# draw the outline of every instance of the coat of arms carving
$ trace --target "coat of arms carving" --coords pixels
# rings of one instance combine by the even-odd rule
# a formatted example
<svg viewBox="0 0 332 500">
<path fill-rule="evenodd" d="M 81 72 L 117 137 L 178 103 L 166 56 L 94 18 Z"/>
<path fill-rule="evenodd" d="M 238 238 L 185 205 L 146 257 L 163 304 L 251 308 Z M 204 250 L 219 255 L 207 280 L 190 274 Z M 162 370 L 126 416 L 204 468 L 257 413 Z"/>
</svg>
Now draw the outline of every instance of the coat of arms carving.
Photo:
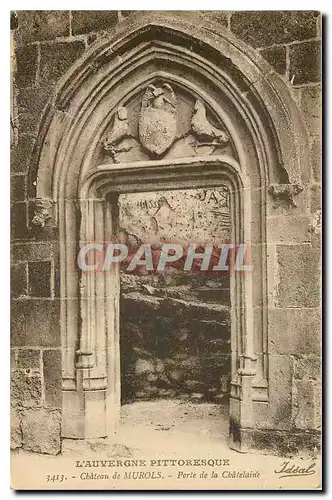
<svg viewBox="0 0 332 500">
<path fill-rule="evenodd" d="M 151 153 L 158 155 L 163 154 L 171 145 L 175 138 L 177 122 L 177 101 L 176 96 L 170 84 L 164 83 L 161 87 L 157 87 L 151 84 L 147 86 L 146 90 L 143 97 L 139 119 L 139 136 L 142 146 Z"/>
</svg>

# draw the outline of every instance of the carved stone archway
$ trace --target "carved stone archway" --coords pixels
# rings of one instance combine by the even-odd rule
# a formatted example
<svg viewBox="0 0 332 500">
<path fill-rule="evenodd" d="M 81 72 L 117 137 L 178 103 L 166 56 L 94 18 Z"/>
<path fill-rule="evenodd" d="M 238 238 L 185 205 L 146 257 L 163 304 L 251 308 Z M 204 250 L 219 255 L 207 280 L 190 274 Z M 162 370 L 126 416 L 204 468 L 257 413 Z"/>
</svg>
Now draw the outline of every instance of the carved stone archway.
<svg viewBox="0 0 332 500">
<path fill-rule="evenodd" d="M 51 223 L 59 226 L 60 260 L 63 415 L 62 437 L 83 439 L 112 436 L 119 417 L 120 395 L 119 338 L 119 278 L 116 268 L 113 273 L 80 274 L 76 264 L 79 242 L 108 241 L 113 237 L 117 216 L 117 195 L 123 192 L 228 185 L 231 193 L 233 242 L 251 244 L 254 272 L 232 277 L 231 295 L 232 313 L 231 341 L 232 347 L 232 376 L 230 406 L 230 424 L 231 446 L 243 450 L 250 448 L 252 434 L 264 413 L 260 408 L 269 404 L 268 336 L 268 310 L 270 281 L 267 270 L 267 246 L 266 210 L 273 197 L 279 196 L 290 202 L 301 189 L 300 165 L 307 161 L 305 134 L 297 109 L 283 83 L 258 54 L 212 23 L 198 26 L 163 15 L 148 16 L 143 13 L 136 16 L 113 36 L 108 36 L 97 42 L 60 83 L 56 96 L 46 112 L 35 149 L 35 162 L 30 169 L 30 191 L 38 201 L 42 217 L 51 217 Z M 228 136 L 229 151 L 221 152 L 216 148 L 203 148 L 203 154 L 183 147 L 170 149 L 156 156 L 146 151 L 129 161 L 126 156 L 112 157 L 112 161 L 101 160 L 101 147 L 118 110 L 125 107 L 135 114 L 147 86 L 162 84 L 173 87 L 183 98 L 183 114 L 198 100 L 207 111 L 207 117 Z M 178 144 L 188 136 L 188 132 L 176 138 Z M 131 132 L 138 143 L 138 131 Z"/>
</svg>

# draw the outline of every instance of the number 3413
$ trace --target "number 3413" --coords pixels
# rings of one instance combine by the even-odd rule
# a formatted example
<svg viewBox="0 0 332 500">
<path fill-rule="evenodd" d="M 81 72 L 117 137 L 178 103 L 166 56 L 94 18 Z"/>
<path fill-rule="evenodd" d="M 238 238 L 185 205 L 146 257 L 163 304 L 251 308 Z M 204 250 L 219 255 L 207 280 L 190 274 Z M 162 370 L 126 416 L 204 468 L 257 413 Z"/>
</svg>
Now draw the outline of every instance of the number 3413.
<svg viewBox="0 0 332 500">
<path fill-rule="evenodd" d="M 54 475 L 48 474 L 46 477 L 46 481 L 49 482 L 57 482 L 61 483 L 62 482 L 66 479 L 64 474 L 56 474 L 58 475 L 52 474 Z"/>
</svg>

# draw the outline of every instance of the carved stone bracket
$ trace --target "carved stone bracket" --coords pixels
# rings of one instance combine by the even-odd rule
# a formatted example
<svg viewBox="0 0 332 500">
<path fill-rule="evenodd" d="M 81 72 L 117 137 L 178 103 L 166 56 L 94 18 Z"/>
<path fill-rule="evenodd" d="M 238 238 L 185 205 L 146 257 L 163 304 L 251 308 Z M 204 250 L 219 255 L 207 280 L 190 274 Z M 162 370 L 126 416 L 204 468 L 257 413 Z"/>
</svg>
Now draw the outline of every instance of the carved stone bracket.
<svg viewBox="0 0 332 500">
<path fill-rule="evenodd" d="M 53 204 L 52 200 L 40 199 L 36 199 L 35 206 L 34 215 L 31 221 L 32 227 L 37 228 L 44 228 L 47 223 L 53 219 Z"/>
<path fill-rule="evenodd" d="M 286 204 L 290 206 L 296 207 L 297 205 L 293 198 L 303 191 L 303 187 L 299 184 L 272 184 L 269 188 L 269 192 L 277 202 L 276 207 L 282 204 Z"/>
</svg>

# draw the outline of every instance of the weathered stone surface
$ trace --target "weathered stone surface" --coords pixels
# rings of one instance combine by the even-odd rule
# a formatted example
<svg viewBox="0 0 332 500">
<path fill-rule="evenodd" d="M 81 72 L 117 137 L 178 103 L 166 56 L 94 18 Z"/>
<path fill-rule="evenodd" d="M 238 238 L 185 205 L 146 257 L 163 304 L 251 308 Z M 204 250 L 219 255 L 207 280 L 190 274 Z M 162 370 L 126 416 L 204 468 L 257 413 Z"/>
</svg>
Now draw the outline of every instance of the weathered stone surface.
<svg viewBox="0 0 332 500">
<path fill-rule="evenodd" d="M 268 453 L 278 455 L 283 458 L 288 457 L 292 458 L 300 453 L 312 458 L 312 456 L 317 454 L 321 448 L 321 442 L 320 433 L 313 431 L 296 431 L 294 430 L 285 432 L 272 429 L 264 429 L 260 430 L 255 430 L 253 434 L 253 445 L 255 449 L 264 451 L 264 453 Z"/>
<path fill-rule="evenodd" d="M 44 379 L 45 401 L 45 405 L 51 407 L 62 408 L 61 375 L 61 350 L 44 350 L 43 353 L 43 373 Z"/>
<path fill-rule="evenodd" d="M 269 311 L 269 352 L 283 354 L 313 354 L 320 355 L 321 337 L 321 311 L 319 308 L 315 309 L 295 308 L 286 309 L 278 308 L 271 308 Z"/>
<path fill-rule="evenodd" d="M 224 242 L 230 238 L 229 197 L 229 191 L 225 185 L 215 189 L 197 189 L 175 190 L 144 193 L 124 194 L 119 197 L 119 216 L 120 226 L 127 235 L 134 236 L 145 243 L 149 242 L 158 244 L 163 241 L 180 243 L 213 241 Z"/>
<path fill-rule="evenodd" d="M 17 368 L 24 371 L 29 374 L 33 372 L 36 373 L 41 373 L 41 357 L 39 349 L 18 349 L 17 354 Z"/>
<path fill-rule="evenodd" d="M 117 11 L 75 11 L 77 10 L 71 12 L 72 18 L 72 31 L 74 35 L 79 34 L 88 33 L 92 31 L 98 31 L 105 30 L 115 25 L 118 21 L 118 15 Z"/>
<path fill-rule="evenodd" d="M 12 309 L 11 318 L 12 344 L 15 346 L 36 346 L 55 347 L 60 346 L 59 311 L 60 305 L 58 300 L 53 300 L 36 299 L 32 300 L 13 300 L 11 305 Z"/>
<path fill-rule="evenodd" d="M 61 415 L 59 411 L 49 410 L 42 408 L 39 409 L 24 411 L 22 421 L 23 447 L 25 450 L 40 453 L 44 453 L 53 455 L 57 455 L 60 451 L 61 447 L 60 437 L 61 423 Z"/>
<path fill-rule="evenodd" d="M 10 367 L 11 373 L 14 372 L 17 368 L 17 350 L 13 348 L 11 348 L 10 351 Z"/>
<path fill-rule="evenodd" d="M 10 446 L 12 450 L 22 447 L 22 442 L 21 421 L 20 414 L 14 409 L 16 408 L 11 408 L 10 416 L 11 422 L 11 442 Z"/>
<path fill-rule="evenodd" d="M 24 175 L 14 175 L 16 176 L 11 176 L 10 183 L 10 191 L 11 201 L 21 201 L 25 200 L 26 195 L 25 184 L 26 180 Z"/>
<path fill-rule="evenodd" d="M 33 261 L 46 260 L 50 259 L 53 255 L 53 244 L 49 242 L 28 242 L 22 243 L 13 244 L 11 248 L 11 262 L 26 261 Z"/>
<path fill-rule="evenodd" d="M 229 23 L 231 12 L 221 11 L 198 11 L 205 16 L 207 16 L 213 20 L 213 21 L 218 23 L 222 26 L 227 27 Z M 189 11 L 185 13 L 193 13 Z M 184 12 L 186 11 L 181 11 Z"/>
<path fill-rule="evenodd" d="M 142 375 L 140 374 L 147 373 L 153 371 L 154 371 L 154 363 L 151 361 L 143 359 L 138 359 L 135 366 L 135 373 L 138 375 Z"/>
<path fill-rule="evenodd" d="M 40 76 L 41 81 L 48 84 L 56 81 L 66 72 L 85 50 L 85 44 L 80 41 L 72 41 L 70 42 L 60 42 L 52 44 L 46 44 L 41 47 Z"/>
<path fill-rule="evenodd" d="M 28 236 L 27 219 L 27 207 L 25 202 L 18 202 L 12 204 L 11 209 L 11 236 L 13 239 L 20 238 L 25 238 Z"/>
<path fill-rule="evenodd" d="M 322 131 L 321 116 L 321 109 L 322 99 L 321 90 L 320 86 L 314 86 L 312 87 L 306 87 L 302 89 L 301 108 L 303 118 L 307 126 L 309 133 L 313 136 L 320 136 Z"/>
<path fill-rule="evenodd" d="M 13 406 L 24 407 L 37 407 L 41 406 L 42 389 L 42 385 L 40 376 L 28 373 L 25 373 L 21 371 L 17 371 L 12 375 L 11 382 L 11 402 Z"/>
<path fill-rule="evenodd" d="M 322 168 L 322 161 L 321 142 L 319 138 L 315 138 L 317 139 L 313 139 L 311 144 L 310 151 L 310 158 L 311 168 L 312 180 L 316 182 L 321 182 Z"/>
<path fill-rule="evenodd" d="M 20 133 L 37 134 L 42 117 L 44 111 L 48 102 L 52 96 L 53 90 L 50 86 L 44 85 L 44 80 L 41 87 L 25 88 L 20 91 L 17 97 L 18 110 L 19 116 L 18 120 L 19 124 Z"/>
<path fill-rule="evenodd" d="M 310 208 L 312 213 L 316 212 L 322 208 L 322 195 L 321 188 L 320 184 L 315 184 L 311 186 L 311 199 Z"/>
<path fill-rule="evenodd" d="M 289 77 L 292 84 L 296 85 L 319 82 L 321 81 L 321 45 L 320 41 L 313 41 L 290 45 L 290 62 Z"/>
<path fill-rule="evenodd" d="M 275 11 L 271 12 L 267 11 L 249 11 L 245 12 L 236 12 L 231 15 L 231 30 L 244 41 L 255 47 L 262 47 L 274 44 L 280 44 L 287 43 L 298 40 L 303 40 L 316 37 L 316 22 L 319 12 L 307 11 L 300 12 L 298 11 Z"/>
<path fill-rule="evenodd" d="M 28 295 L 27 294 L 27 280 L 26 263 L 18 263 L 11 266 L 11 295 L 16 298 Z"/>
<path fill-rule="evenodd" d="M 174 396 L 183 398 L 192 393 L 202 393 L 204 401 L 214 399 L 223 391 L 228 393 L 228 383 L 223 377 L 229 378 L 230 368 L 230 346 L 229 323 L 210 319 L 199 319 L 190 311 L 200 304 L 187 302 L 188 313 L 174 311 L 174 315 L 169 315 L 169 307 L 164 305 L 166 298 L 158 297 L 159 292 L 168 293 L 169 286 L 161 289 L 139 284 L 147 280 L 140 277 L 130 277 L 123 275 L 126 290 L 132 289 L 135 281 L 141 289 L 140 293 L 126 293 L 122 295 L 122 308 L 121 347 L 122 365 L 127 367 L 122 377 L 123 397 L 146 399 L 152 397 L 167 397 L 168 391 Z M 135 298 L 135 316 L 131 307 L 130 314 L 136 324 L 128 322 L 128 297 Z M 186 288 L 182 293 L 182 297 L 186 297 Z M 188 301 L 187 297 L 181 304 Z M 209 283 L 211 278 L 205 279 Z M 150 302 L 152 298 L 152 310 Z M 216 306 L 212 302 L 211 307 Z"/>
<path fill-rule="evenodd" d="M 262 56 L 268 61 L 271 65 L 279 74 L 284 75 L 286 70 L 286 49 L 285 45 L 280 47 L 273 47 L 265 49 L 261 51 Z"/>
<path fill-rule="evenodd" d="M 182 300 L 167 297 L 163 298 L 146 296 L 138 292 L 133 292 L 122 295 L 122 306 L 123 314 L 131 317 L 144 316 L 149 316 L 152 311 L 158 311 L 159 314 L 169 316 L 177 315 L 178 316 L 191 316 L 192 319 L 208 318 L 207 319 L 226 321 L 229 325 L 229 310 L 228 306 L 216 304 Z"/>
<path fill-rule="evenodd" d="M 292 377 L 293 361 L 291 357 L 287 355 L 271 355 L 269 358 L 269 383 L 270 405 L 271 410 L 270 417 L 273 423 L 273 427 L 277 429 L 289 429 L 292 424 L 291 418 L 292 416 Z"/>
<path fill-rule="evenodd" d="M 27 135 L 19 135 L 18 145 L 11 147 L 11 171 L 14 173 L 26 173 L 29 163 L 30 158 L 34 143 L 34 137 Z"/>
<path fill-rule="evenodd" d="M 294 359 L 293 373 L 295 379 L 308 380 L 319 380 L 321 376 L 321 359 L 317 356 L 312 356 L 302 357 L 296 356 Z"/>
<path fill-rule="evenodd" d="M 275 243 L 282 243 L 291 244 L 306 243 L 310 242 L 310 234 L 309 230 L 310 226 L 310 218 L 306 215 L 296 216 L 286 215 L 284 216 L 279 216 L 268 218 L 267 223 L 268 241 L 270 244 Z"/>
<path fill-rule="evenodd" d="M 30 45 L 20 48 L 16 48 L 16 63 L 15 82 L 19 87 L 23 87 L 32 85 L 35 83 L 37 68 L 37 56 L 38 58 L 37 49 L 37 45 Z"/>
<path fill-rule="evenodd" d="M 29 293 L 30 297 L 51 297 L 51 289 L 52 285 L 51 280 L 51 261 L 39 261 L 37 262 L 28 262 Z"/>
<path fill-rule="evenodd" d="M 69 36 L 69 11 L 39 11 L 17 10 L 18 24 L 15 35 L 16 39 L 21 43 L 26 43 L 34 41 L 55 39 L 56 37 L 65 36 Z"/>
<path fill-rule="evenodd" d="M 294 379 L 293 400 L 294 423 L 296 428 L 317 430 L 321 427 L 320 412 L 320 382 L 309 380 L 304 380 Z"/>
<path fill-rule="evenodd" d="M 302 245 L 291 246 L 285 245 L 277 245 L 278 271 L 279 275 L 278 296 L 277 298 L 279 307 L 318 307 L 320 304 L 320 268 L 321 266 L 319 249 L 309 247 Z"/>
</svg>

